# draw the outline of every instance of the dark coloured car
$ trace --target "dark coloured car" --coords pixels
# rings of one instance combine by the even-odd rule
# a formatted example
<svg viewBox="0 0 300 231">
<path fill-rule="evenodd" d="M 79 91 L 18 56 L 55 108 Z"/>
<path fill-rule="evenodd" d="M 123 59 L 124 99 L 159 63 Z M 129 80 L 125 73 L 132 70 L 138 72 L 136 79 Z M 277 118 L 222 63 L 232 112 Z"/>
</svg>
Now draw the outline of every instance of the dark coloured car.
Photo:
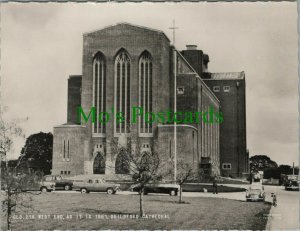
<svg viewBox="0 0 300 231">
<path fill-rule="evenodd" d="M 144 189 L 144 195 L 146 195 L 149 193 L 155 193 L 168 194 L 172 196 L 177 196 L 180 187 L 176 184 L 158 183 L 150 183 L 152 184 L 147 184 Z M 140 184 L 133 184 L 135 185 L 131 185 L 130 190 L 135 192 L 139 192 L 141 187 Z"/>
<path fill-rule="evenodd" d="M 285 190 L 290 191 L 299 191 L 299 186 L 300 182 L 296 180 L 289 180 L 285 185 Z"/>
</svg>

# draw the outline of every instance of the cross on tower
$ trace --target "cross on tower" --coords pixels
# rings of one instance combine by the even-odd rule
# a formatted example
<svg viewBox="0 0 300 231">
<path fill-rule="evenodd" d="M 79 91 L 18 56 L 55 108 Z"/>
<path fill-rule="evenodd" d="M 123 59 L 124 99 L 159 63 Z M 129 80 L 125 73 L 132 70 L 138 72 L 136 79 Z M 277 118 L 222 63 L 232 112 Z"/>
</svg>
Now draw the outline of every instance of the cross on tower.
<svg viewBox="0 0 300 231">
<path fill-rule="evenodd" d="M 173 26 L 168 28 L 172 30 L 173 30 L 173 44 L 175 47 L 175 30 L 179 28 L 177 27 L 175 27 L 175 20 L 173 20 Z"/>
</svg>

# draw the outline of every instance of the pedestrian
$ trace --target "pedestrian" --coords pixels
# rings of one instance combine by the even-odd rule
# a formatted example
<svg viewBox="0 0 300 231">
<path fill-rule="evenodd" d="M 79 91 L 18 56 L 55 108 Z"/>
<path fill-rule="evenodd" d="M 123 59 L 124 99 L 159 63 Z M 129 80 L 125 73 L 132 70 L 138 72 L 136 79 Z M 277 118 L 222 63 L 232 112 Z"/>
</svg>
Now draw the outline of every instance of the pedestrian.
<svg viewBox="0 0 300 231">
<path fill-rule="evenodd" d="M 213 194 L 218 194 L 217 184 L 217 180 L 216 176 L 214 176 L 213 181 Z"/>
<path fill-rule="evenodd" d="M 275 192 L 273 193 L 271 193 L 271 197 L 273 198 L 272 204 L 275 208 L 277 205 L 277 196 Z"/>
<path fill-rule="evenodd" d="M 253 179 L 252 171 L 250 171 L 249 179 L 249 183 L 252 184 L 252 177 Z"/>
</svg>

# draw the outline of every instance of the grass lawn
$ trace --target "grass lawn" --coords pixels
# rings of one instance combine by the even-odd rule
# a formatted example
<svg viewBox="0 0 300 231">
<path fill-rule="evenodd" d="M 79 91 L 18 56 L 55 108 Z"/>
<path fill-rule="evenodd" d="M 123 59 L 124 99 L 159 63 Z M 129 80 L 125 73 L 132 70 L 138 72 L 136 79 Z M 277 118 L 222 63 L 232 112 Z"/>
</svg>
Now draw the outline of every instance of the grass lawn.
<svg viewBox="0 0 300 231">
<path fill-rule="evenodd" d="M 204 184 L 184 184 L 183 187 L 183 191 L 186 192 L 204 192 L 204 188 L 207 189 L 208 192 L 213 192 L 213 190 L 212 183 L 208 183 Z M 246 191 L 246 189 L 238 187 L 226 186 L 227 185 L 218 184 L 218 192 L 241 192 Z M 123 191 L 127 191 L 133 183 L 127 183 L 117 182 L 121 184 L 120 189 Z"/>
<path fill-rule="evenodd" d="M 110 195 L 98 193 L 83 194 L 77 193 L 45 193 L 33 197 L 33 202 L 35 211 L 27 211 L 19 212 L 23 219 L 16 219 L 21 217 L 15 217 L 12 222 L 12 230 L 49 230 L 58 229 L 62 230 L 73 229 L 95 230 L 104 229 L 240 229 L 260 230 L 265 229 L 267 219 L 264 218 L 264 214 L 268 214 L 270 209 L 270 204 L 266 203 L 250 203 L 239 201 L 225 199 L 207 198 L 184 198 L 186 204 L 177 204 L 178 198 L 169 196 L 153 195 L 144 196 L 146 214 L 159 214 L 168 216 L 164 219 L 106 219 L 106 216 L 116 215 L 137 214 L 139 207 L 139 195 Z M 44 217 L 45 219 L 38 218 L 38 215 L 50 215 Z M 61 217 L 54 218 L 54 215 L 62 215 L 64 219 Z M 25 219 L 27 214 L 35 216 Z M 77 215 L 82 215 L 81 220 Z M 2 221 L 6 221 L 3 216 Z M 5 230 L 3 226 L 1 230 Z"/>
</svg>

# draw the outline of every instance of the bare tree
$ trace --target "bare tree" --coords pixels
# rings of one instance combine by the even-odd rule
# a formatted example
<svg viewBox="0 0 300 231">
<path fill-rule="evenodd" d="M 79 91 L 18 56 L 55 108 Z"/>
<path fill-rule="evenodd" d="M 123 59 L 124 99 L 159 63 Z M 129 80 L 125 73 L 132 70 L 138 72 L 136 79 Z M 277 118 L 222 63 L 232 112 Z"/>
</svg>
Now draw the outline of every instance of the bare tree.
<svg viewBox="0 0 300 231">
<path fill-rule="evenodd" d="M 17 137 L 21 137 L 25 138 L 25 136 L 22 129 L 19 124 L 24 121 L 29 119 L 28 118 L 24 119 L 12 119 L 8 121 L 7 122 L 4 118 L 4 114 L 6 110 L 6 108 L 0 106 L 0 152 L 1 158 L 5 158 L 6 163 L 6 167 L 8 167 L 7 155 L 9 151 L 10 151 L 13 144 L 13 138 Z"/>
<path fill-rule="evenodd" d="M 198 177 L 199 172 L 197 170 L 192 164 L 187 163 L 182 160 L 179 160 L 177 164 L 177 170 L 176 183 L 180 186 L 179 195 L 179 203 L 182 203 L 182 192 L 183 184 L 191 180 L 196 180 Z"/>
<path fill-rule="evenodd" d="M 16 175 L 12 169 L 1 168 L 1 189 L 2 197 L 1 195 L 2 205 L 2 211 L 6 216 L 7 226 L 7 230 L 11 230 L 12 217 L 13 213 L 17 211 L 16 209 L 23 210 L 33 209 L 31 201 L 32 201 L 32 195 L 36 195 L 41 193 L 33 193 L 26 191 L 31 188 L 35 188 L 37 183 L 36 175 L 32 174 L 22 175 Z"/>
<path fill-rule="evenodd" d="M 21 177 L 16 175 L 14 169 L 8 168 L 8 160 L 7 155 L 11 150 L 13 143 L 13 139 L 17 137 L 25 137 L 23 131 L 23 130 L 19 124 L 29 119 L 15 119 L 5 120 L 4 115 L 7 108 L 0 106 L 0 151 L 1 159 L 5 158 L 6 166 L 1 168 L 1 193 L 3 194 L 2 201 L 2 209 L 5 213 L 7 217 L 7 229 L 10 230 L 11 222 L 11 218 L 12 212 L 14 212 L 17 206 L 21 208 L 30 206 L 30 203 L 26 203 L 26 198 L 28 194 L 25 195 L 24 189 L 29 181 L 30 177 L 26 176 Z"/>
<path fill-rule="evenodd" d="M 145 189 L 146 184 L 150 182 L 156 182 L 160 177 L 159 171 L 160 167 L 160 161 L 158 153 L 153 150 L 155 149 L 144 151 L 142 150 L 140 145 L 138 141 L 131 137 L 127 139 L 124 137 L 120 137 L 119 142 L 114 142 L 113 146 L 113 152 L 123 156 L 122 159 L 123 162 L 122 165 L 128 168 L 128 171 L 124 171 L 125 174 L 129 174 L 131 176 L 134 183 L 139 191 L 139 201 L 140 207 L 139 216 L 143 217 L 145 213 L 144 210 L 144 205 L 143 196 Z"/>
<path fill-rule="evenodd" d="M 179 186 L 179 203 L 183 203 L 182 197 L 183 185 L 185 183 L 188 181 L 197 181 L 201 176 L 201 174 L 199 170 L 192 163 L 188 163 L 186 160 L 182 159 L 178 159 L 177 162 L 177 167 L 176 182 Z M 164 166 L 165 171 L 164 171 L 163 175 L 170 178 L 174 177 L 174 160 L 165 162 L 165 168 Z"/>
</svg>

